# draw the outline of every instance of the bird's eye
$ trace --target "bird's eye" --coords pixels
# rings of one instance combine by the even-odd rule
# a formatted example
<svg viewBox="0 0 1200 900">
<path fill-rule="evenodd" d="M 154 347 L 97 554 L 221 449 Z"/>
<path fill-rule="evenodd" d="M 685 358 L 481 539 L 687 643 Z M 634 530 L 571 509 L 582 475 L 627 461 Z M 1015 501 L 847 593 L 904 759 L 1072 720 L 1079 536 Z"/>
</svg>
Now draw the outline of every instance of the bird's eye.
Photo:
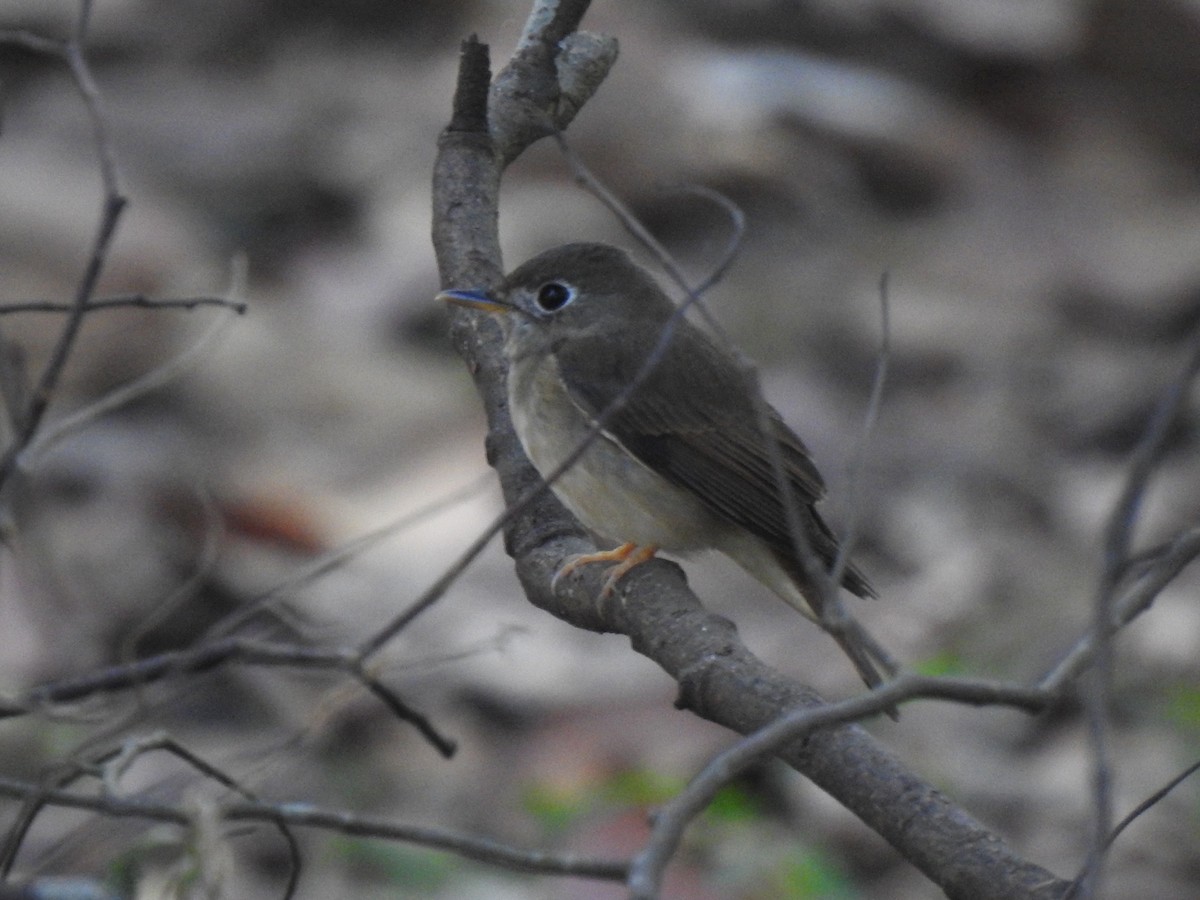
<svg viewBox="0 0 1200 900">
<path fill-rule="evenodd" d="M 535 303 L 541 311 L 549 313 L 560 310 L 573 300 L 575 296 L 575 289 L 560 282 L 549 282 L 544 284 L 539 288 L 535 297 Z"/>
</svg>

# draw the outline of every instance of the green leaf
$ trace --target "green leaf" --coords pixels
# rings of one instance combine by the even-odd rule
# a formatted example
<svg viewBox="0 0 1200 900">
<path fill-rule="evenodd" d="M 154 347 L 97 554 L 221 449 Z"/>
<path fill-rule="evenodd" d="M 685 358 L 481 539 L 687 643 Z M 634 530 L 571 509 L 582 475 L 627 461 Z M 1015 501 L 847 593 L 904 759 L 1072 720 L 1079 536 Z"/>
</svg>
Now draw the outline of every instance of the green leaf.
<svg viewBox="0 0 1200 900">
<path fill-rule="evenodd" d="M 932 677 L 962 675 L 966 670 L 961 657 L 952 652 L 944 651 L 913 665 L 915 670 L 919 674 Z"/>
<path fill-rule="evenodd" d="M 522 806 L 538 823 L 547 835 L 560 834 L 570 827 L 576 820 L 586 813 L 591 805 L 587 793 L 578 789 L 546 784 L 533 784 L 525 787 L 521 797 Z"/>
<path fill-rule="evenodd" d="M 338 857 L 338 862 L 361 876 L 365 874 L 393 886 L 415 891 L 428 892 L 443 886 L 461 865 L 459 861 L 445 853 L 404 846 L 385 844 L 375 841 L 345 837 L 338 837 L 329 843 L 329 852 Z"/>
<path fill-rule="evenodd" d="M 1194 732 L 1200 732 L 1200 688 L 1190 684 L 1176 686 L 1167 693 L 1166 717 L 1174 724 Z"/>
<path fill-rule="evenodd" d="M 737 785 L 728 785 L 717 793 L 707 811 L 707 815 L 717 821 L 736 824 L 748 822 L 761 817 L 762 812 L 758 803 L 753 796 Z"/>
<path fill-rule="evenodd" d="M 659 805 L 669 800 L 681 791 L 685 785 L 684 780 L 676 776 L 669 776 L 646 769 L 629 769 L 615 774 L 605 785 L 604 795 L 606 800 L 626 805 L 651 806 Z"/>
<path fill-rule="evenodd" d="M 780 900 L 852 900 L 857 894 L 851 881 L 821 852 L 809 850 L 799 854 L 790 855 L 780 868 L 779 874 Z"/>
</svg>

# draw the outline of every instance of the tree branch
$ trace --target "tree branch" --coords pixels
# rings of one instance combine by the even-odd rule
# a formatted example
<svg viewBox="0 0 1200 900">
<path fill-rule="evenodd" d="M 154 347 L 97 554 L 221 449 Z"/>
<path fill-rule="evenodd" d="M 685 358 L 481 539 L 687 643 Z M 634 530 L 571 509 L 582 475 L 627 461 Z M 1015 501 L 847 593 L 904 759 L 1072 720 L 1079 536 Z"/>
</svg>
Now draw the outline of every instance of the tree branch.
<svg viewBox="0 0 1200 900">
<path fill-rule="evenodd" d="M 892 709 L 898 702 L 920 698 L 946 699 L 973 705 L 1003 705 L 1034 712 L 1043 710 L 1058 698 L 1052 693 L 1019 685 L 1005 685 L 989 681 L 926 677 L 905 673 L 875 690 L 841 702 L 815 707 L 798 707 L 744 738 L 712 759 L 684 790 L 654 814 L 652 836 L 646 847 L 634 860 L 630 875 L 631 897 L 635 900 L 652 900 L 658 896 L 666 865 L 678 846 L 687 825 L 706 808 L 720 790 L 753 764 L 770 755 L 775 755 L 824 728 L 854 721 Z"/>
<path fill-rule="evenodd" d="M 85 305 L 87 311 L 108 310 L 126 308 L 153 309 L 181 309 L 190 311 L 203 306 L 212 306 L 230 309 L 240 315 L 246 312 L 248 304 L 223 298 L 203 296 L 196 297 L 161 299 L 148 297 L 142 294 L 129 294 L 88 300 Z M 77 307 L 73 304 L 50 301 L 22 301 L 11 303 L 0 304 L 0 315 L 31 312 L 70 313 Z"/>
<path fill-rule="evenodd" d="M 86 315 L 127 201 L 120 187 L 112 144 L 101 106 L 100 93 L 87 62 L 84 49 L 91 9 L 91 0 L 81 0 L 76 26 L 71 37 L 61 43 L 24 32 L 0 32 L 0 42 L 13 43 L 60 58 L 64 61 L 81 96 L 93 133 L 93 141 L 99 164 L 104 197 L 101 214 L 88 261 L 77 285 L 74 300 L 26 407 L 19 417 L 16 435 L 0 457 L 0 487 L 12 476 L 21 452 L 32 441 L 49 406 Z"/>
<path fill-rule="evenodd" d="M 402 824 L 389 820 L 327 809 L 305 803 L 271 803 L 243 800 L 219 805 L 218 810 L 224 822 L 257 822 L 282 827 L 304 827 L 375 839 L 398 841 L 451 852 L 464 857 L 514 870 L 553 875 L 566 875 L 623 881 L 629 868 L 625 862 L 519 849 L 487 838 L 444 829 Z M 38 804 L 90 810 L 115 818 L 138 818 L 186 826 L 191 822 L 189 812 L 179 805 L 148 802 L 132 798 L 107 794 L 93 795 L 55 788 L 50 788 L 0 776 L 0 795 Z"/>
<path fill-rule="evenodd" d="M 504 363 L 498 327 L 484 318 L 457 311 L 451 315 L 451 337 L 477 384 L 488 418 L 487 451 L 509 505 L 522 504 L 505 526 L 506 547 L 532 603 L 581 628 L 627 634 L 635 650 L 652 659 L 681 685 L 680 705 L 743 734 L 756 731 L 793 708 L 821 709 L 825 704 L 816 693 L 770 669 L 741 644 L 732 623 L 704 611 L 674 564 L 656 560 L 630 572 L 607 602 L 597 603 L 603 575 L 587 571 L 550 591 L 551 576 L 569 555 L 587 547 L 586 533 L 547 490 L 530 499 L 543 483 L 522 452 L 508 417 Z M 843 725 L 821 729 L 782 748 L 778 755 L 845 805 L 954 898 L 1059 897 L 1066 882 L 1016 855 L 1003 841 L 916 776 L 858 726 Z M 547 121 L 550 99 L 559 96 L 562 54 L 554 55 L 562 20 L 538 33 L 532 18 L 527 37 L 492 89 L 489 127 L 459 112 L 478 108 L 480 73 L 486 66 L 486 51 L 473 38 L 464 44 L 453 122 L 440 139 L 433 188 L 433 239 L 443 286 L 496 287 L 503 279 L 497 232 L 499 182 L 503 168 L 534 140 L 566 127 L 566 121 Z"/>
<path fill-rule="evenodd" d="M 0 701 L 0 719 L 24 715 L 46 706 L 76 702 L 103 693 L 129 690 L 188 673 L 206 672 L 233 663 L 265 667 L 288 667 L 339 672 L 354 678 L 398 718 L 410 724 L 444 756 L 451 757 L 457 748 L 454 741 L 442 735 L 425 716 L 410 706 L 386 686 L 367 668 L 356 650 L 321 649 L 295 644 L 271 643 L 244 638 L 229 637 L 205 643 L 189 649 L 165 653 L 37 687 L 21 699 Z"/>
</svg>

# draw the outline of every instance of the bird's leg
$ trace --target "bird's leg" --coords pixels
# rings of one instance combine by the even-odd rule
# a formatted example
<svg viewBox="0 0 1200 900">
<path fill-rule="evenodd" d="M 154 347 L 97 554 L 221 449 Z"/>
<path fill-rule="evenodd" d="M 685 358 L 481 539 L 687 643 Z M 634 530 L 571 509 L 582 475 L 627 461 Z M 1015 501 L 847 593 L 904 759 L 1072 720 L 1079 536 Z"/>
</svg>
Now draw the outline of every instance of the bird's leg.
<svg viewBox="0 0 1200 900">
<path fill-rule="evenodd" d="M 635 567 L 654 558 L 658 549 L 657 545 L 649 544 L 650 545 L 635 546 L 629 551 L 621 562 L 610 570 L 600 594 L 600 599 L 604 599 L 611 595 L 620 579 Z"/>
<path fill-rule="evenodd" d="M 582 566 L 597 563 L 617 563 L 611 569 L 600 594 L 601 600 L 610 596 L 619 580 L 633 568 L 653 558 L 658 550 L 657 545 L 649 544 L 640 546 L 632 542 L 627 542 L 611 550 L 576 555 L 568 559 L 553 577 L 551 584 L 552 591 L 562 578 L 571 574 Z"/>
</svg>

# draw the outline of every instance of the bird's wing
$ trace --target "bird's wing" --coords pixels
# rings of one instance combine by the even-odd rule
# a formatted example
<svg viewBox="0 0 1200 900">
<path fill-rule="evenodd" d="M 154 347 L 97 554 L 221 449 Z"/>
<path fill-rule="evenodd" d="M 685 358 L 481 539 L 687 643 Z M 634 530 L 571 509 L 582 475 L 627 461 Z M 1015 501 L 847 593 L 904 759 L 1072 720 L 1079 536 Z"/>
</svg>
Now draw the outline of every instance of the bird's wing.
<svg viewBox="0 0 1200 900">
<path fill-rule="evenodd" d="M 672 340 L 661 362 L 622 409 L 607 422 L 606 431 L 655 472 L 698 495 L 716 514 L 755 533 L 789 558 L 795 554 L 786 511 L 749 381 L 732 359 L 717 349 L 701 331 L 683 320 L 679 327 L 691 330 L 694 340 Z M 589 419 L 598 417 L 626 389 L 630 372 L 637 372 L 654 341 L 634 340 L 629 346 L 597 348 L 588 341 L 570 341 L 559 347 L 555 355 L 569 395 Z M 829 561 L 836 552 L 836 543 L 810 506 L 824 495 L 824 483 L 801 439 L 790 430 L 774 409 L 767 408 L 771 439 L 776 440 L 794 501 L 799 504 L 803 519 L 815 521 L 816 527 L 807 529 L 817 551 Z"/>
</svg>

